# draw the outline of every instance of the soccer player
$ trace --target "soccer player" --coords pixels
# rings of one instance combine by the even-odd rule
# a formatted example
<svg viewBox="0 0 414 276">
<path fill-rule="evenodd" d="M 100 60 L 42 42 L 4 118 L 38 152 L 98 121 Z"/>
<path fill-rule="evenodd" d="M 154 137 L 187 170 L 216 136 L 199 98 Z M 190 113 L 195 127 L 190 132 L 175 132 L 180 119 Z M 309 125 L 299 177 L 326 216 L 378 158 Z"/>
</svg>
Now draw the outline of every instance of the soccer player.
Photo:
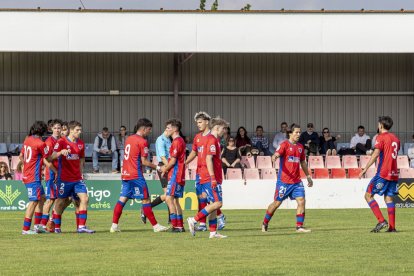
<svg viewBox="0 0 414 276">
<path fill-rule="evenodd" d="M 41 121 L 36 121 L 32 126 L 30 130 L 30 135 L 25 139 L 20 156 L 20 160 L 24 163 L 23 178 L 23 183 L 24 183 L 28 193 L 29 203 L 26 210 L 22 232 L 22 234 L 29 234 L 46 233 L 45 229 L 41 226 L 42 210 L 45 199 L 43 187 L 41 183 L 42 177 L 42 170 L 41 170 L 44 160 L 49 154 L 49 150 L 46 145 L 42 140 L 42 136 L 47 132 L 47 125 Z M 34 230 L 30 230 L 33 214 L 35 214 Z"/>
<path fill-rule="evenodd" d="M 220 143 L 220 139 L 224 133 L 224 129 L 230 125 L 224 120 L 220 118 L 214 118 L 211 122 L 211 134 L 207 135 L 204 144 L 200 146 L 205 155 L 205 164 L 201 167 L 199 167 L 200 188 L 202 193 L 206 195 L 207 199 L 210 204 L 206 206 L 193 217 L 188 218 L 187 220 L 191 234 L 194 236 L 196 223 L 209 216 L 210 238 L 226 238 L 227 236 L 222 235 L 217 232 L 217 210 L 222 207 L 222 191 L 221 186 L 223 179 L 220 154 L 221 156 Z"/>
<path fill-rule="evenodd" d="M 122 185 L 120 197 L 114 209 L 113 218 L 113 222 L 110 231 L 112 233 L 121 231 L 118 225 L 124 206 L 129 199 L 141 199 L 143 212 L 150 222 L 153 227 L 153 232 L 163 232 L 168 230 L 168 228 L 158 224 L 151 207 L 149 191 L 143 174 L 143 166 L 149 167 L 159 171 L 160 167 L 147 160 L 149 150 L 148 148 L 148 144 L 145 138 L 152 132 L 152 122 L 145 118 L 143 118 L 138 120 L 137 124 L 134 129 L 137 133 L 128 137 L 125 142 L 124 159 L 122 169 Z"/>
<path fill-rule="evenodd" d="M 209 124 L 211 119 L 210 115 L 205 112 L 201 111 L 195 114 L 194 119 L 199 130 L 200 131 L 194 138 L 192 146 L 192 150 L 187 159 L 185 164 L 188 165 L 196 157 L 198 157 L 197 161 L 196 178 L 195 182 L 196 192 L 198 199 L 198 211 L 203 210 L 208 203 L 207 197 L 205 193 L 203 193 L 199 182 L 199 168 L 205 165 L 205 158 L 203 150 L 203 146 L 205 138 L 210 134 L 210 129 Z M 225 227 L 225 218 L 224 214 L 222 214 L 220 209 L 218 210 L 219 230 Z M 206 217 L 200 220 L 196 229 L 198 231 L 207 231 L 206 222 Z"/>
<path fill-rule="evenodd" d="M 57 187 L 56 183 L 57 179 L 57 171 L 58 163 L 56 159 L 53 163 L 48 162 L 46 158 L 44 161 L 45 165 L 45 172 L 44 172 L 46 184 L 46 201 L 43 207 L 43 212 L 42 216 L 41 225 L 45 228 L 47 223 L 49 220 L 49 213 L 52 206 L 54 202 L 57 197 Z M 52 135 L 47 138 L 45 142 L 49 152 L 53 152 L 55 145 L 60 138 L 61 132 L 61 127 L 62 123 L 60 119 L 56 119 L 51 122 L 51 127 Z"/>
<path fill-rule="evenodd" d="M 393 134 L 389 132 L 393 125 L 393 120 L 388 116 L 380 116 L 378 122 L 378 127 L 379 133 L 374 147 L 375 149 L 368 163 L 359 176 L 361 178 L 367 171 L 370 166 L 375 163 L 376 160 L 379 156 L 379 162 L 376 175 L 373 177 L 368 186 L 365 194 L 365 198 L 367 202 L 378 221 L 378 223 L 371 232 L 377 233 L 388 226 L 388 222 L 384 218 L 378 205 L 373 196 L 377 194 L 384 197 L 385 202 L 387 206 L 389 222 L 389 227 L 387 232 L 396 232 L 395 221 L 395 203 L 393 202 L 393 198 L 398 192 L 398 179 L 397 158 L 400 147 L 400 140 Z"/>
<path fill-rule="evenodd" d="M 168 165 L 169 152 L 171 145 L 171 140 L 166 129 L 163 133 L 158 137 L 155 144 L 156 148 L 156 156 L 158 163 L 160 167 Z M 153 208 L 165 201 L 166 197 L 166 193 L 168 182 L 167 175 L 163 175 L 157 171 L 164 194 L 157 197 L 151 203 L 151 207 Z M 146 222 L 146 218 L 142 208 L 141 210 L 141 219 L 145 225 Z M 168 212 L 169 215 L 168 220 L 170 223 L 170 212 Z M 167 207 L 168 209 L 168 204 Z"/>
<path fill-rule="evenodd" d="M 290 128 L 287 132 L 288 139 L 281 143 L 272 157 L 273 161 L 280 157 L 280 165 L 274 198 L 274 202 L 269 205 L 264 218 L 262 226 L 262 232 L 268 232 L 268 224 L 275 212 L 286 198 L 295 199 L 298 205 L 297 207 L 296 220 L 296 232 L 301 233 L 308 233 L 312 231 L 303 227 L 305 216 L 305 189 L 300 177 L 300 165 L 307 176 L 308 187 L 313 187 L 313 181 L 309 173 L 305 157 L 305 153 L 304 146 L 298 142 L 301 133 L 300 126 L 296 124 L 292 124 Z"/>
<path fill-rule="evenodd" d="M 173 141 L 170 148 L 168 164 L 162 167 L 162 173 L 164 176 L 168 171 L 168 182 L 166 194 L 166 202 L 170 211 L 170 220 L 173 227 L 171 232 L 185 232 L 183 225 L 183 213 L 179 201 L 179 199 L 183 197 L 185 182 L 185 167 L 186 145 L 184 139 L 180 136 L 180 132 L 182 124 L 178 119 L 171 119 L 166 122 L 166 130 L 168 137 L 172 137 Z"/>
<path fill-rule="evenodd" d="M 58 189 L 58 197 L 55 202 L 55 214 L 52 216 L 55 224 L 55 233 L 61 233 L 61 221 L 63 212 L 67 205 L 68 199 L 70 197 L 78 197 L 80 202 L 79 205 L 79 225 L 77 231 L 79 233 L 95 233 L 95 231 L 87 228 L 86 224 L 87 218 L 87 212 L 88 200 L 87 189 L 83 179 L 83 170 L 85 159 L 85 146 L 83 141 L 79 138 L 82 131 L 82 124 L 76 121 L 72 121 L 68 123 L 69 135 L 58 140 L 54 148 L 52 156 L 48 159 L 53 160 L 59 159 L 57 187 Z"/>
<path fill-rule="evenodd" d="M 61 138 L 68 136 L 69 132 L 68 127 L 68 121 L 67 123 L 66 121 L 62 123 L 61 132 Z"/>
</svg>

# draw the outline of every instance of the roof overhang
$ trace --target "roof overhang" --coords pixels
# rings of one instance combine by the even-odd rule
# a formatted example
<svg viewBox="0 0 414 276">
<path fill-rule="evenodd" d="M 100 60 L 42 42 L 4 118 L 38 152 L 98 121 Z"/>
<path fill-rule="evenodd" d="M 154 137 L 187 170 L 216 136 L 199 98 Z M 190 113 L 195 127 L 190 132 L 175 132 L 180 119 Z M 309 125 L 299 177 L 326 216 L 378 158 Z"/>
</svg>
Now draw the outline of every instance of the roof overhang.
<svg viewBox="0 0 414 276">
<path fill-rule="evenodd" d="M 222 53 L 414 53 L 414 13 L 301 13 L 263 12 L 259 13 L 203 12 L 124 12 L 22 11 L 0 11 L 0 51 L 25 52 L 149 52 Z"/>
</svg>

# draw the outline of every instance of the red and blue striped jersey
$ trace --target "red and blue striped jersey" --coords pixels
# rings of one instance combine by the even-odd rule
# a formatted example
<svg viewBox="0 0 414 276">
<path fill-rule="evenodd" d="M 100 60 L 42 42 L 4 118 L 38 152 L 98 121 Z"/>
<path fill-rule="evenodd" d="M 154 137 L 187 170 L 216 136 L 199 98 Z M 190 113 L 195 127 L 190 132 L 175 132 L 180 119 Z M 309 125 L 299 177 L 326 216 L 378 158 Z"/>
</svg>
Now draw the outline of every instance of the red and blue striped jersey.
<svg viewBox="0 0 414 276">
<path fill-rule="evenodd" d="M 24 164 L 23 173 L 23 182 L 26 184 L 42 180 L 42 174 L 43 158 L 46 158 L 49 154 L 49 150 L 45 143 L 44 143 L 40 137 L 36 136 L 30 136 L 25 139 L 21 152 L 23 155 Z"/>
<path fill-rule="evenodd" d="M 186 148 L 186 144 L 183 138 L 181 137 L 176 137 L 172 142 L 169 153 L 170 156 L 169 161 L 172 157 L 176 158 L 176 162 L 173 168 L 170 169 L 168 173 L 168 180 L 174 179 L 176 183 L 182 186 L 186 185 L 185 184 L 185 164 Z"/>
<path fill-rule="evenodd" d="M 400 148 L 400 140 L 392 133 L 387 132 L 378 135 L 376 141 L 374 148 L 380 150 L 379 161 L 377 171 L 377 175 L 384 179 L 391 181 L 398 181 L 398 173 L 397 162 L 398 152 Z"/>
<path fill-rule="evenodd" d="M 295 184 L 301 182 L 300 173 L 300 163 L 305 160 L 305 153 L 303 145 L 299 143 L 294 144 L 289 141 L 290 140 L 286 140 L 280 144 L 276 151 L 280 156 L 280 165 L 278 175 L 278 181 L 288 184 Z"/>
<path fill-rule="evenodd" d="M 132 180 L 144 178 L 143 174 L 143 170 L 141 161 L 141 157 L 147 158 L 149 150 L 148 147 L 148 143 L 146 139 L 136 134 L 128 137 L 125 142 L 124 155 L 123 165 L 121 170 L 122 176 L 122 180 Z"/>
</svg>

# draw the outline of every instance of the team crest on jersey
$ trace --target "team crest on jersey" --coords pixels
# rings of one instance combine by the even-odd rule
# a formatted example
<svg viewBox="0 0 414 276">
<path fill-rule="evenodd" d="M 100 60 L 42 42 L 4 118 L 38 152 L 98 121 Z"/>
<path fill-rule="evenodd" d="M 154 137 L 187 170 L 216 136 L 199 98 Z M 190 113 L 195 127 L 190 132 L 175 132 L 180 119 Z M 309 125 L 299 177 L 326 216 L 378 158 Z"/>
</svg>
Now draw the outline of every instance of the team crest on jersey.
<svg viewBox="0 0 414 276">
<path fill-rule="evenodd" d="M 177 149 L 174 149 L 173 153 L 176 154 L 177 153 Z"/>
<path fill-rule="evenodd" d="M 80 150 L 82 150 L 83 146 L 82 144 L 78 144 L 79 151 Z"/>
<path fill-rule="evenodd" d="M 147 147 L 144 148 L 144 153 L 147 154 L 148 154 L 149 151 Z"/>
<path fill-rule="evenodd" d="M 211 145 L 210 148 L 210 152 L 215 153 L 216 152 L 216 148 L 215 145 Z"/>
<path fill-rule="evenodd" d="M 302 152 L 302 148 L 299 148 L 298 150 L 301 155 Z"/>
<path fill-rule="evenodd" d="M 47 154 L 48 154 L 49 150 L 49 148 L 47 145 L 44 149 L 44 153 Z"/>
<path fill-rule="evenodd" d="M 59 145 L 57 142 L 54 147 L 55 150 L 58 149 Z"/>
</svg>

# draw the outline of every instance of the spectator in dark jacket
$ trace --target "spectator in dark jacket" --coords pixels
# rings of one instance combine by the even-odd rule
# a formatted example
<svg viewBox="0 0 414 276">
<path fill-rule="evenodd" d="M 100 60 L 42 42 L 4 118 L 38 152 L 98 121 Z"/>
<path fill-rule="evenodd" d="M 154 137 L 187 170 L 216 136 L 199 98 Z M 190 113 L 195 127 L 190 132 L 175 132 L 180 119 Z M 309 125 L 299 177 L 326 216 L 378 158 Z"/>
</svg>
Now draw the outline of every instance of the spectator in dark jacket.
<svg viewBox="0 0 414 276">
<path fill-rule="evenodd" d="M 249 137 L 247 136 L 247 132 L 245 128 L 243 127 L 239 127 L 235 138 L 236 146 L 239 150 L 241 154 L 241 155 L 245 156 L 250 154 L 251 146 L 251 141 Z"/>
<path fill-rule="evenodd" d="M 99 157 L 104 156 L 108 156 L 112 158 L 112 173 L 118 173 L 117 169 L 118 163 L 118 155 L 117 151 L 116 140 L 114 136 L 110 133 L 107 127 L 103 127 L 101 134 L 100 132 L 95 139 L 94 145 L 93 156 L 93 169 L 94 173 L 99 173 L 99 165 L 98 161 Z"/>
<path fill-rule="evenodd" d="M 235 140 L 233 137 L 229 137 L 227 146 L 223 149 L 222 154 L 222 166 L 224 174 L 226 174 L 228 168 L 241 168 L 241 164 L 240 162 L 241 158 L 238 150 L 235 145 Z"/>
<path fill-rule="evenodd" d="M 299 139 L 299 143 L 301 143 L 305 148 L 307 155 L 318 155 L 319 139 L 318 134 L 314 131 L 314 127 L 313 123 L 308 123 L 307 126 L 307 131 L 303 132 L 300 137 Z"/>
<path fill-rule="evenodd" d="M 324 128 L 322 132 L 322 136 L 320 136 L 320 143 L 319 145 L 320 149 L 319 153 L 321 154 L 330 155 L 337 155 L 336 146 L 335 144 L 336 140 L 340 138 L 340 134 L 335 137 L 333 137 L 331 136 L 329 128 Z"/>
</svg>

